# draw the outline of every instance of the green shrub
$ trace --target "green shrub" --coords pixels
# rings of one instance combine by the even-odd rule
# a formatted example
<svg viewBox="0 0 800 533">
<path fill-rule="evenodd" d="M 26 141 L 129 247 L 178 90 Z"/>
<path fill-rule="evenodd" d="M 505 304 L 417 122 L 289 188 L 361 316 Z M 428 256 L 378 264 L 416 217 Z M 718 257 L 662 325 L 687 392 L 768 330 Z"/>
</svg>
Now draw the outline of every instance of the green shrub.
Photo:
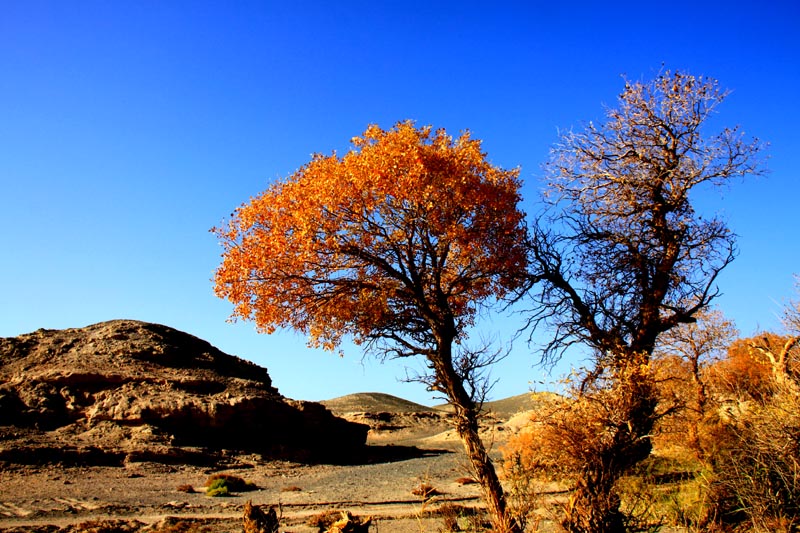
<svg viewBox="0 0 800 533">
<path fill-rule="evenodd" d="M 231 492 L 246 492 L 256 490 L 258 487 L 253 483 L 235 475 L 223 473 L 216 473 L 209 476 L 204 485 L 209 489 L 213 486 L 219 487 L 224 486 Z"/>
<path fill-rule="evenodd" d="M 213 497 L 226 496 L 236 492 L 244 492 L 256 490 L 257 486 L 253 483 L 245 480 L 240 477 L 234 475 L 222 473 L 217 473 L 212 475 L 207 479 L 205 484 L 206 490 L 206 494 Z"/>
<path fill-rule="evenodd" d="M 222 479 L 217 479 L 213 481 L 208 485 L 206 490 L 206 494 L 211 497 L 218 497 L 229 496 L 231 491 L 226 480 Z"/>
</svg>

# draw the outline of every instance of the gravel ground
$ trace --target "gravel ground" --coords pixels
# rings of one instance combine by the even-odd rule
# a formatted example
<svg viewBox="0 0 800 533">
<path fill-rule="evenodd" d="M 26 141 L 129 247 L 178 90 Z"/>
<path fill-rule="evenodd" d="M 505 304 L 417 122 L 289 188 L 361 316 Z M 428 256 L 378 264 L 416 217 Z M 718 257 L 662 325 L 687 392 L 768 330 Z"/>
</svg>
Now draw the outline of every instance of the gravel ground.
<svg viewBox="0 0 800 533">
<path fill-rule="evenodd" d="M 361 465 L 309 465 L 280 461 L 263 462 L 257 457 L 239 457 L 236 467 L 219 469 L 190 466 L 174 466 L 151 463 L 132 463 L 122 467 L 11 466 L 0 470 L 0 529 L 23 527 L 27 530 L 40 530 L 46 525 L 65 526 L 98 519 L 133 519 L 153 524 L 168 517 L 213 519 L 220 518 L 231 522 L 231 531 L 239 531 L 242 507 L 249 499 L 256 505 L 281 507 L 282 523 L 293 531 L 317 531 L 306 524 L 309 517 L 330 510 L 348 510 L 359 516 L 374 516 L 380 532 L 403 531 L 437 530 L 424 515 L 445 501 L 473 507 L 480 505 L 479 490 L 476 484 L 460 484 L 457 480 L 468 475 L 464 455 L 459 450 L 460 444 L 449 439 L 439 439 L 435 447 L 419 456 Z M 203 485 L 210 474 L 220 471 L 236 475 L 254 483 L 258 490 L 212 499 L 203 493 Z M 411 492 L 424 482 L 439 492 L 429 503 Z M 177 489 L 182 486 L 192 486 L 196 492 L 190 494 Z M 410 442 L 407 429 L 402 435 L 404 444 Z M 406 450 L 399 447 L 377 448 L 387 451 Z M 419 435 L 428 436 L 431 430 L 426 429 Z M 218 525 L 213 531 L 223 531 L 224 527 Z M 381 440 L 385 443 L 391 439 L 384 435 Z"/>
</svg>

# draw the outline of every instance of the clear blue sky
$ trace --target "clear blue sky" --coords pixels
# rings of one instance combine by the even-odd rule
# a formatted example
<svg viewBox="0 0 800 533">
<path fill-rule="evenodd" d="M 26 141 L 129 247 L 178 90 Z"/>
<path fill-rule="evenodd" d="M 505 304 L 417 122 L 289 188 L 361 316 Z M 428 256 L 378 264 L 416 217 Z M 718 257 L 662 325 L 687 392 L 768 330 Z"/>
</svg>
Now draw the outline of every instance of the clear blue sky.
<svg viewBox="0 0 800 533">
<path fill-rule="evenodd" d="M 799 273 L 797 202 L 800 165 L 800 4 L 794 0 L 767 2 L 502 2 L 403 2 L 203 1 L 53 2 L 10 0 L 0 3 L 0 185 L 0 336 L 13 336 L 38 329 L 76 327 L 115 318 L 131 318 L 166 324 L 200 336 L 223 350 L 265 365 L 283 394 L 297 399 L 324 399 L 358 391 L 382 391 L 431 404 L 423 386 L 398 382 L 404 365 L 364 360 L 357 348 L 345 347 L 346 358 L 306 349 L 304 339 L 290 332 L 258 336 L 250 323 L 228 324 L 229 304 L 214 297 L 210 280 L 221 252 L 209 230 L 240 204 L 305 163 L 312 153 L 346 149 L 348 140 L 374 122 L 386 127 L 407 118 L 455 132 L 468 127 L 480 139 L 494 164 L 521 168 L 529 200 L 539 187 L 540 166 L 561 130 L 602 117 L 602 105 L 613 105 L 623 85 L 621 75 L 637 80 L 653 77 L 662 66 L 714 77 L 734 92 L 720 109 L 718 124 L 741 124 L 746 133 L 770 142 L 769 177 L 747 180 L 698 199 L 704 212 L 722 214 L 739 237 L 740 256 L 718 281 L 725 295 L 718 303 L 745 334 L 776 327 L 781 303 L 794 295 L 793 273 Z M 521 393 L 543 377 L 532 349 L 521 343 L 494 370 L 496 398 Z M 492 315 L 480 324 L 485 332 L 511 330 L 507 317 Z"/>
</svg>

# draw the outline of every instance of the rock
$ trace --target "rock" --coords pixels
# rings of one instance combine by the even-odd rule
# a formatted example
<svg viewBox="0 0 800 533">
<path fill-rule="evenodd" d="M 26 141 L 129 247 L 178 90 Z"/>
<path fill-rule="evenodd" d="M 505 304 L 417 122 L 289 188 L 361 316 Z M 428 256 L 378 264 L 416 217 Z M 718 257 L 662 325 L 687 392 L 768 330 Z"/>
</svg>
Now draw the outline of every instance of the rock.
<svg viewBox="0 0 800 533">
<path fill-rule="evenodd" d="M 0 460 L 15 462 L 56 461 L 75 462 L 76 457 L 84 457 L 90 463 L 113 463 L 136 460 L 175 462 L 196 462 L 204 449 L 229 450 L 333 460 L 364 445 L 368 428 L 336 417 L 320 404 L 285 399 L 273 385 L 266 369 L 245 360 L 224 353 L 198 338 L 165 326 L 130 320 L 116 320 L 81 328 L 62 330 L 40 330 L 14 338 L 0 338 L 0 427 Z M 328 436 L 338 436 L 333 446 Z"/>
</svg>

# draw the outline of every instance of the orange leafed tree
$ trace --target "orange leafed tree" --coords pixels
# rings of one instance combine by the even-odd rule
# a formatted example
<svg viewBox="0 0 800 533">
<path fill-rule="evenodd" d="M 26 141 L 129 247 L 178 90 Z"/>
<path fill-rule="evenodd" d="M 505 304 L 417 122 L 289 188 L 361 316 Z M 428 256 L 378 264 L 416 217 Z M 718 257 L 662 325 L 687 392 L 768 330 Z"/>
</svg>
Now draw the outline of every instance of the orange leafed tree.
<svg viewBox="0 0 800 533">
<path fill-rule="evenodd" d="M 505 170 L 489 164 L 478 140 L 465 133 L 454 140 L 443 131 L 401 122 L 388 131 L 372 126 L 351 141 L 353 148 L 345 155 L 316 156 L 287 179 L 277 183 L 236 211 L 227 225 L 215 229 L 225 251 L 215 278 L 216 294 L 234 303 L 233 317 L 253 320 L 262 332 L 288 327 L 306 334 L 311 345 L 334 350 L 346 336 L 386 357 L 424 356 L 431 371 L 424 381 L 434 390 L 443 393 L 455 408 L 455 423 L 499 528 L 513 528 L 494 468 L 478 436 L 479 392 L 475 379 L 491 357 L 460 349 L 479 308 L 519 288 L 526 265 L 524 214 L 517 207 L 520 200 L 518 170 Z"/>
</svg>

